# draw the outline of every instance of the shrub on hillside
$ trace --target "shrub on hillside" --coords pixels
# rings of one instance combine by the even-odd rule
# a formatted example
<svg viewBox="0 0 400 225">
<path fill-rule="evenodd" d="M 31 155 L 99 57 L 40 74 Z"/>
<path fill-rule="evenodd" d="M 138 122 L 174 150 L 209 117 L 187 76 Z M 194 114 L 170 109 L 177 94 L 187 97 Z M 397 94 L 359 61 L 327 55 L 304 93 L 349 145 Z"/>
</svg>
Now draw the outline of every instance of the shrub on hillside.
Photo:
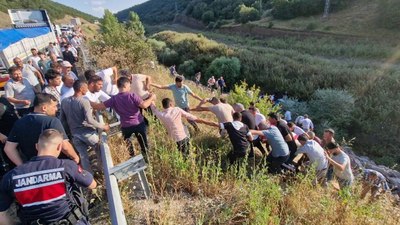
<svg viewBox="0 0 400 225">
<path fill-rule="evenodd" d="M 379 24 L 384 27 L 390 29 L 400 29 L 400 1 L 396 0 L 381 0 L 378 9 L 378 15 L 377 19 L 378 23 Z"/>
<path fill-rule="evenodd" d="M 273 8 L 272 13 L 273 17 L 279 19 L 291 19 L 300 16 L 305 16 L 314 15 L 323 12 L 324 8 L 324 0 L 273 0 L 272 3 Z"/>
<path fill-rule="evenodd" d="M 260 19 L 260 13 L 256 8 L 252 7 L 248 7 L 243 4 L 242 4 L 238 6 L 239 7 L 235 10 L 236 12 L 235 21 L 242 23 L 246 23 L 250 21 L 254 21 Z"/>
<path fill-rule="evenodd" d="M 201 19 L 203 23 L 208 24 L 213 21 L 215 20 L 214 12 L 211 10 L 207 10 L 209 11 L 204 12 L 201 18 Z"/>
<path fill-rule="evenodd" d="M 149 38 L 148 40 L 147 38 L 147 42 L 151 45 L 152 48 L 155 52 L 157 54 L 161 53 L 166 46 L 166 43 L 162 41 L 159 41 L 155 39 Z"/>
<path fill-rule="evenodd" d="M 329 89 L 319 89 L 313 94 L 311 99 L 308 103 L 309 112 L 308 113 L 313 121 L 316 128 L 320 131 L 324 129 L 329 127 L 334 129 L 339 137 L 344 137 L 348 138 L 348 129 L 351 125 L 352 121 L 352 116 L 355 106 L 355 100 L 352 94 L 346 91 L 341 90 Z"/>
<path fill-rule="evenodd" d="M 208 68 L 206 74 L 208 77 L 213 76 L 218 77 L 223 76 L 226 83 L 231 85 L 237 82 L 239 79 L 241 64 L 238 58 L 234 57 L 230 58 L 224 56 L 214 59 Z"/>
<path fill-rule="evenodd" d="M 167 66 L 178 65 L 180 64 L 181 60 L 180 55 L 174 50 L 169 48 L 165 48 L 157 57 L 159 61 L 163 64 Z"/>
<path fill-rule="evenodd" d="M 185 76 L 186 78 L 193 77 L 197 70 L 197 63 L 192 60 L 186 60 L 188 61 L 184 61 L 184 63 L 180 65 L 179 64 L 178 73 Z"/>
</svg>

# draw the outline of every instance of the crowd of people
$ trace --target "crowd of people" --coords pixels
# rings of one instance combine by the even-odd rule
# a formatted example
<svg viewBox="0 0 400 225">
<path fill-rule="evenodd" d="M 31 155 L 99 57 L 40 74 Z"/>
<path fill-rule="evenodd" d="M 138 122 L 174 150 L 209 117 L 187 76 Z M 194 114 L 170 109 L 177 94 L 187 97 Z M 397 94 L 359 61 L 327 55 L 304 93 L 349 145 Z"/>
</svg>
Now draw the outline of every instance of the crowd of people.
<svg viewBox="0 0 400 225">
<path fill-rule="evenodd" d="M 95 175 L 97 170 L 89 158 L 89 150 L 97 150 L 99 139 L 97 128 L 107 132 L 111 127 L 94 119 L 94 111 L 112 109 L 118 116 L 124 140 L 130 155 L 134 156 L 134 146 L 131 140 L 133 133 L 137 138 L 141 152 L 145 156 L 151 148 L 148 143 L 148 122 L 143 114 L 144 109 L 151 112 L 165 127 L 169 136 L 176 144 L 177 150 L 186 156 L 190 151 L 190 136 L 183 119 L 184 117 L 196 132 L 200 130 L 198 122 L 218 129 L 221 138 L 229 138 L 232 149 L 227 156 L 229 163 L 234 164 L 243 158 L 255 156 L 255 147 L 259 150 L 267 162 L 269 173 L 278 174 L 289 164 L 295 165 L 302 163 L 316 170 L 315 184 L 326 186 L 328 181 L 335 177 L 341 189 L 351 187 L 355 180 L 351 167 L 350 158 L 334 139 L 335 131 L 331 129 L 325 129 L 322 139 L 318 138 L 313 131 L 315 127 L 307 114 L 292 121 L 291 111 L 286 111 L 283 118 L 275 112 L 263 116 L 253 103 L 247 109 L 240 102 L 230 105 L 223 97 L 201 98 L 186 85 L 183 77 L 178 75 L 173 84 L 163 85 L 154 83 L 149 75 L 133 74 L 126 70 L 118 70 L 115 66 L 100 71 L 88 70 L 81 77 L 77 72 L 76 67 L 79 60 L 80 42 L 79 36 L 75 35 L 63 41 L 61 51 L 51 42 L 48 48 L 48 60 L 45 53 L 32 49 L 32 61 L 24 64 L 18 57 L 14 59 L 15 66 L 9 69 L 10 79 L 5 88 L 5 97 L 0 98 L 0 129 L 1 147 L 5 154 L 1 154 L 3 178 L 0 184 L 0 222 L 8 219 L 5 212 L 15 200 L 21 209 L 23 224 L 62 224 L 57 221 L 63 221 L 67 224 L 88 224 L 88 216 L 83 199 L 77 200 L 69 194 L 71 190 L 79 190 L 76 185 L 91 189 L 96 187 Z M 371 190 L 373 198 L 388 188 L 383 175 L 376 171 L 365 170 L 363 197 Z M 156 108 L 157 99 L 155 94 L 151 91 L 152 87 L 172 91 L 173 99 L 161 98 L 162 109 Z M 217 122 L 206 120 L 192 114 L 193 111 L 211 112 L 215 115 Z M 212 77 L 208 82 L 211 89 L 217 84 L 222 93 L 225 84 L 222 76 L 217 81 Z M 189 95 L 200 102 L 192 108 L 189 102 Z M 175 67 L 169 70 L 175 75 Z M 200 80 L 201 74 L 197 74 L 196 79 Z M 302 159 L 298 160 L 298 155 L 303 155 Z"/>
</svg>

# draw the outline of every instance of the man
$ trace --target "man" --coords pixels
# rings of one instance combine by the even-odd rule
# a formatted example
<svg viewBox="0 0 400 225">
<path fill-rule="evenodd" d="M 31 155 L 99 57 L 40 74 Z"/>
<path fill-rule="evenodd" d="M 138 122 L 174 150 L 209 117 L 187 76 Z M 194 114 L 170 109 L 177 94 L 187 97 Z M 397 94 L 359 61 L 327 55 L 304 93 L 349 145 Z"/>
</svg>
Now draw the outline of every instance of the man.
<svg viewBox="0 0 400 225">
<path fill-rule="evenodd" d="M 39 71 L 41 71 L 38 63 L 40 59 L 40 57 L 39 57 L 37 48 L 31 48 L 32 57 L 31 55 L 30 59 L 32 60 L 32 66 L 38 70 Z"/>
<path fill-rule="evenodd" d="M 149 97 L 149 93 L 150 87 L 152 80 L 150 76 L 142 74 L 134 74 L 130 75 L 131 84 L 131 88 L 130 91 L 141 97 L 144 100 L 148 98 Z"/>
<path fill-rule="evenodd" d="M 53 54 L 57 57 L 55 58 L 62 56 L 62 54 L 59 48 L 55 46 L 55 43 L 51 42 L 50 41 L 48 47 L 47 47 L 49 52 L 51 53 L 49 54 Z"/>
<path fill-rule="evenodd" d="M 195 80 L 196 86 L 199 86 L 200 84 L 201 76 L 201 72 L 199 72 L 195 74 Z"/>
<path fill-rule="evenodd" d="M 252 135 L 256 135 L 263 136 L 271 147 L 271 151 L 268 155 L 266 159 L 268 163 L 268 169 L 270 173 L 275 174 L 280 173 L 282 164 L 288 161 L 290 154 L 288 146 L 285 142 L 285 141 L 279 129 L 275 126 L 270 126 L 265 130 L 260 131 L 256 130 L 251 130 Z"/>
<path fill-rule="evenodd" d="M 63 85 L 62 84 L 60 95 L 61 93 L 61 101 L 66 98 L 73 96 L 74 92 L 73 87 L 73 85 L 75 81 L 73 77 L 71 75 L 67 74 L 62 77 Z"/>
<path fill-rule="evenodd" d="M 4 152 L 4 147 L 10 132 L 13 126 L 18 119 L 18 117 L 12 104 L 4 97 L 0 97 L 0 180 L 7 171 L 11 169 L 15 166 L 9 159 Z"/>
<path fill-rule="evenodd" d="M 318 143 L 322 148 L 323 144 L 322 146 L 322 141 L 318 136 L 317 137 L 313 131 L 308 131 L 307 133 L 310 140 L 313 140 Z"/>
<path fill-rule="evenodd" d="M 74 83 L 73 87 L 75 92 L 74 95 L 65 99 L 61 103 L 61 121 L 66 130 L 70 132 L 73 138 L 73 142 L 76 149 L 79 153 L 81 158 L 81 165 L 85 170 L 92 171 L 90 164 L 88 150 L 91 148 L 95 148 L 99 140 L 98 134 L 96 129 L 101 129 L 105 131 L 109 131 L 109 126 L 106 124 L 102 124 L 96 121 L 93 117 L 93 110 L 91 106 L 89 101 L 84 97 L 88 89 L 88 84 L 84 81 L 79 80 Z"/>
<path fill-rule="evenodd" d="M 290 157 L 289 158 L 288 163 L 293 163 L 293 159 L 296 157 L 295 153 L 297 150 L 297 146 L 294 138 L 289 128 L 286 123 L 281 120 L 278 115 L 278 114 L 272 112 L 268 114 L 269 118 L 268 118 L 271 125 L 276 126 L 279 130 L 287 144 L 289 148 L 290 153 Z"/>
<path fill-rule="evenodd" d="M 225 82 L 223 77 L 221 76 L 218 80 L 217 82 L 220 89 L 221 94 L 223 94 L 224 90 L 224 89 L 226 86 Z"/>
<path fill-rule="evenodd" d="M 173 66 L 169 67 L 170 73 L 171 76 L 175 76 L 176 72 L 176 65 L 171 65 Z"/>
<path fill-rule="evenodd" d="M 65 45 L 64 47 L 65 49 L 63 53 L 61 54 L 63 54 L 63 58 L 64 60 L 69 62 L 72 66 L 73 67 L 75 67 L 75 63 L 77 60 L 76 56 L 74 54 L 70 49 L 69 47 L 70 47 L 69 45 Z"/>
<path fill-rule="evenodd" d="M 103 81 L 103 91 L 110 96 L 113 96 L 117 94 L 119 90 L 116 84 L 117 84 L 118 76 L 118 71 L 117 67 L 114 66 L 100 71 L 94 74 L 101 77 Z"/>
<path fill-rule="evenodd" d="M 202 99 L 198 96 L 192 92 L 192 91 L 188 86 L 183 84 L 184 80 L 183 76 L 177 76 L 175 79 L 175 84 L 171 84 L 169 85 L 163 86 L 156 84 L 150 84 L 153 86 L 160 89 L 168 89 L 172 91 L 174 98 L 176 106 L 186 111 L 186 112 L 190 112 L 188 96 L 188 94 L 200 101 L 202 101 Z M 196 131 L 200 130 L 199 129 L 195 121 L 191 120 L 187 121 L 193 126 Z"/>
<path fill-rule="evenodd" d="M 203 99 L 196 108 L 190 109 L 193 111 L 208 111 L 214 113 L 218 121 L 218 123 L 232 122 L 233 120 L 232 114 L 235 112 L 233 108 L 230 104 L 220 102 L 222 101 L 216 97 L 214 97 L 210 99 Z M 212 106 L 204 107 L 203 105 L 207 102 L 211 102 Z"/>
<path fill-rule="evenodd" d="M 212 93 L 213 93 L 215 86 L 216 81 L 214 77 L 215 76 L 213 76 L 209 78 L 207 82 L 208 87 Z"/>
<path fill-rule="evenodd" d="M 79 50 L 80 48 L 81 42 L 77 35 L 75 34 L 74 34 L 71 40 L 70 41 L 70 42 L 75 49 Z"/>
<path fill-rule="evenodd" d="M 45 83 L 43 78 L 40 72 L 35 68 L 28 64 L 24 64 L 20 58 L 17 57 L 13 59 L 13 61 L 16 67 L 17 67 L 21 70 L 22 74 L 23 77 L 29 80 L 30 83 L 34 86 L 38 85 L 39 83 L 42 87 Z"/>
<path fill-rule="evenodd" d="M 295 134 L 294 137 L 296 139 L 301 135 L 305 134 L 306 133 L 302 128 L 298 127 L 295 123 L 291 122 L 288 122 L 287 125 L 289 128 L 289 130 Z"/>
<path fill-rule="evenodd" d="M 85 201 L 82 196 L 73 196 L 75 194 L 69 191 L 71 187 L 81 186 L 90 189 L 94 189 L 97 185 L 92 175 L 82 169 L 75 163 L 69 160 L 56 159 L 60 154 L 63 144 L 63 134 L 54 129 L 46 129 L 39 137 L 36 146 L 38 155 L 26 163 L 17 167 L 6 174 L 0 184 L 0 223 L 11 224 L 11 219 L 7 216 L 6 211 L 15 200 L 20 207 L 19 216 L 23 224 L 89 224 L 87 211 L 84 209 Z M 76 200 L 78 197 L 82 197 L 80 201 Z"/>
<path fill-rule="evenodd" d="M 49 60 L 47 58 L 46 54 L 43 52 L 38 52 L 38 55 L 40 59 L 38 62 L 38 66 L 42 73 L 44 74 L 46 73 L 49 68 L 50 70 Z"/>
<path fill-rule="evenodd" d="M 88 91 L 85 96 L 91 103 L 95 103 L 104 102 L 109 99 L 112 98 L 108 95 L 103 91 L 102 92 L 103 82 L 102 78 L 96 75 L 95 75 L 91 77 L 90 78 L 88 82 Z"/>
<path fill-rule="evenodd" d="M 43 93 L 51 94 L 52 95 L 56 98 L 58 103 L 58 107 L 60 106 L 61 100 L 61 95 L 58 89 L 62 82 L 61 75 L 59 72 L 52 69 L 49 69 L 45 75 L 48 85 L 43 89 Z"/>
<path fill-rule="evenodd" d="M 182 122 L 182 117 L 188 118 L 197 122 L 207 124 L 213 126 L 215 123 L 205 121 L 205 120 L 197 118 L 197 117 L 181 109 L 182 108 L 175 107 L 172 100 L 168 98 L 164 98 L 162 101 L 162 105 L 164 110 L 162 112 L 158 111 L 154 104 L 150 106 L 153 112 L 157 117 L 163 123 L 166 128 L 169 135 L 176 143 L 179 151 L 185 154 L 189 154 L 190 144 L 190 139 L 188 135 L 185 131 L 185 127 Z"/>
<path fill-rule="evenodd" d="M 309 160 L 309 165 L 314 165 L 316 169 L 316 181 L 314 181 L 314 183 L 318 183 L 317 182 L 323 186 L 326 186 L 326 177 L 328 166 L 328 162 L 325 156 L 325 153 L 323 148 L 316 142 L 312 140 L 309 140 L 307 134 L 303 134 L 298 137 L 298 140 L 301 145 L 298 149 L 295 154 L 297 155 L 300 154 L 305 154 Z"/>
<path fill-rule="evenodd" d="M 35 98 L 35 93 L 39 93 L 41 89 L 39 84 L 33 85 L 25 78 L 22 75 L 21 69 L 18 67 L 10 67 L 8 71 L 11 79 L 7 82 L 4 88 L 5 90 L 5 95 L 8 101 L 14 105 L 17 111 L 19 116 L 22 117 L 27 114 L 33 111 L 33 101 Z"/>
<path fill-rule="evenodd" d="M 325 152 L 326 157 L 329 163 L 333 168 L 333 172 L 335 176 L 336 177 L 340 187 L 342 189 L 346 187 L 350 187 L 353 183 L 354 179 L 354 177 L 353 173 L 351 169 L 351 165 L 349 156 L 344 152 L 342 151 L 340 147 L 337 143 L 333 143 L 331 142 L 326 145 L 327 152 Z"/>
<path fill-rule="evenodd" d="M 249 112 L 251 112 L 255 119 L 255 123 L 257 131 L 258 130 L 263 130 L 267 129 L 269 125 L 268 124 L 266 120 L 266 117 L 260 113 L 258 109 L 253 105 L 252 104 L 249 108 Z M 264 155 L 268 154 L 267 153 L 262 144 L 262 140 L 261 137 L 256 135 L 257 136 L 253 136 L 253 146 L 258 148 L 261 152 Z"/>
<path fill-rule="evenodd" d="M 325 129 L 323 134 L 322 147 L 324 147 L 325 148 L 327 144 L 333 142 L 331 143 L 335 143 L 335 138 L 334 140 L 335 132 L 332 128 L 327 128 L 329 129 Z"/>
<path fill-rule="evenodd" d="M 292 121 L 292 116 L 291 111 L 287 110 L 286 110 L 284 114 L 284 118 L 288 123 Z"/>
<path fill-rule="evenodd" d="M 47 61 L 46 66 L 48 68 L 53 68 L 53 65 L 56 64 L 62 64 L 63 60 L 59 58 L 58 57 L 56 54 L 50 52 L 49 55 L 49 59 L 51 59 Z"/>
<path fill-rule="evenodd" d="M 62 149 L 63 153 L 77 163 L 79 162 L 79 158 L 69 141 L 64 129 L 59 119 L 55 117 L 57 109 L 57 100 L 52 95 L 43 93 L 38 93 L 34 101 L 34 112 L 27 115 L 16 122 L 9 135 L 5 148 L 5 152 L 10 159 L 17 166 L 37 155 L 35 145 L 41 132 L 46 129 L 55 129 L 60 131 L 63 135 L 64 139 Z M 21 155 L 17 152 L 19 147 Z"/>
<path fill-rule="evenodd" d="M 362 187 L 363 187 L 360 198 L 364 199 L 368 192 L 371 192 L 370 200 L 373 200 L 377 198 L 381 193 L 386 191 L 390 189 L 383 174 L 375 170 L 369 169 L 365 169 L 363 174 Z"/>
<path fill-rule="evenodd" d="M 103 103 L 95 104 L 94 102 L 93 107 L 98 110 L 103 110 L 107 108 L 112 108 L 120 116 L 121 126 L 121 130 L 128 148 L 130 155 L 134 157 L 134 148 L 130 139 L 133 133 L 136 136 L 141 147 L 142 154 L 146 154 L 148 148 L 147 133 L 147 126 L 143 116 L 140 111 L 140 108 L 144 109 L 149 107 L 155 97 L 155 94 L 150 94 L 148 100 L 143 100 L 138 96 L 130 92 L 131 84 L 129 78 L 125 77 L 120 77 L 117 82 L 119 93 Z"/>
<path fill-rule="evenodd" d="M 226 129 L 233 148 L 231 152 L 228 154 L 228 158 L 231 164 L 232 164 L 237 160 L 245 157 L 248 151 L 250 146 L 250 142 L 252 142 L 253 138 L 248 127 L 243 123 L 241 122 L 242 116 L 242 114 L 236 111 L 233 115 L 233 122 L 229 122 L 221 123 L 219 125 L 221 130 L 222 129 Z"/>
<path fill-rule="evenodd" d="M 67 61 L 63 61 L 62 64 L 62 76 L 69 75 L 72 77 L 73 77 L 74 80 L 78 80 L 78 77 L 72 70 L 73 65 L 69 62 Z"/>
<path fill-rule="evenodd" d="M 301 124 L 302 124 L 302 126 L 303 130 L 307 132 L 311 130 L 311 132 L 314 128 L 313 122 L 309 118 L 308 114 L 306 114 L 305 113 L 304 118 Z"/>
</svg>

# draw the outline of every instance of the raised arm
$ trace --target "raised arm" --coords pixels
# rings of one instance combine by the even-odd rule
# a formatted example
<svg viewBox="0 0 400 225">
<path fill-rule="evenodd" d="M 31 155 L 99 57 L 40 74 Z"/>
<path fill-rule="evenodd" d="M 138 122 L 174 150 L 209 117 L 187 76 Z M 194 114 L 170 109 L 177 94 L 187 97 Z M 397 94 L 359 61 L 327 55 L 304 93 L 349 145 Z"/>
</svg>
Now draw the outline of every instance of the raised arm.
<svg viewBox="0 0 400 225">
<path fill-rule="evenodd" d="M 207 99 L 202 99 L 197 107 L 189 109 L 192 111 L 210 111 L 209 108 L 210 107 L 203 107 L 202 105 L 206 103 L 207 101 Z"/>
<path fill-rule="evenodd" d="M 164 86 L 157 84 L 153 83 L 150 85 L 159 89 L 169 89 L 169 85 L 164 85 Z"/>
<path fill-rule="evenodd" d="M 145 109 L 149 107 L 152 103 L 153 101 L 156 97 L 157 96 L 153 93 L 150 93 L 149 98 L 143 101 L 142 102 L 139 106 L 140 108 Z"/>
<path fill-rule="evenodd" d="M 112 84 L 117 84 L 118 76 L 118 70 L 116 66 L 114 66 L 113 68 L 112 66 L 113 76 Z"/>
<path fill-rule="evenodd" d="M 150 76 L 146 75 L 145 86 L 145 90 L 149 91 L 150 89 L 150 85 L 151 87 L 152 80 Z"/>
</svg>

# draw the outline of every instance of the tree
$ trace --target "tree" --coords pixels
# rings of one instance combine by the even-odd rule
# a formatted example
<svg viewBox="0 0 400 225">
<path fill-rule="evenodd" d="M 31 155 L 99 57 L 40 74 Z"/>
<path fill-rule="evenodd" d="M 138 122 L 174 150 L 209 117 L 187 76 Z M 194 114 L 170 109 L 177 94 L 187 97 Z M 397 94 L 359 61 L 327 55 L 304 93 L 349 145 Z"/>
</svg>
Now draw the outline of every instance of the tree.
<svg viewBox="0 0 400 225">
<path fill-rule="evenodd" d="M 253 7 L 248 7 L 243 4 L 242 4 L 238 6 L 238 9 L 234 10 L 237 12 L 235 20 L 238 22 L 242 23 L 246 23 L 250 21 L 254 21 L 260 19 L 260 14 L 258 10 Z"/>
<path fill-rule="evenodd" d="M 229 58 L 223 56 L 218 58 L 214 59 L 207 70 L 207 76 L 214 76 L 216 77 L 223 76 L 225 81 L 226 81 L 227 85 L 232 85 L 236 82 L 238 81 L 238 76 L 239 78 L 240 72 L 241 64 L 239 59 L 235 57 Z"/>
<path fill-rule="evenodd" d="M 139 37 L 144 37 L 145 31 L 144 27 L 137 13 L 131 11 L 129 15 L 129 18 L 127 22 L 127 29 L 134 31 L 135 34 Z"/>
<path fill-rule="evenodd" d="M 124 30 L 123 26 L 119 23 L 117 19 L 110 11 L 106 9 L 104 15 L 101 25 L 101 32 L 103 36 L 103 39 L 106 45 L 113 45 L 113 46 L 122 44 L 122 40 L 121 40 Z"/>
</svg>

